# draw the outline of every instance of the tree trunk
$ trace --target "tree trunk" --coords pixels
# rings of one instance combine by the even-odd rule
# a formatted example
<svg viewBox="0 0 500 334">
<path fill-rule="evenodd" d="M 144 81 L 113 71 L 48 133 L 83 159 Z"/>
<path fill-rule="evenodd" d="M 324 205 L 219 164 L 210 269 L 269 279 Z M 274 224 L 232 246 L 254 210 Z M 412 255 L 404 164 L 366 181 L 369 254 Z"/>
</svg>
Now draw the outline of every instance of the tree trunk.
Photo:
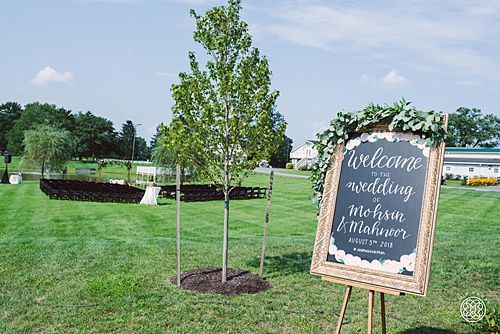
<svg viewBox="0 0 500 334">
<path fill-rule="evenodd" d="M 229 210 L 229 171 L 228 173 L 229 165 L 227 160 L 225 164 L 225 169 L 224 174 L 225 172 L 224 187 L 223 191 L 224 193 L 224 216 L 223 239 L 223 250 L 222 271 L 222 282 L 226 282 L 227 280 L 228 246 L 228 232 Z"/>
</svg>

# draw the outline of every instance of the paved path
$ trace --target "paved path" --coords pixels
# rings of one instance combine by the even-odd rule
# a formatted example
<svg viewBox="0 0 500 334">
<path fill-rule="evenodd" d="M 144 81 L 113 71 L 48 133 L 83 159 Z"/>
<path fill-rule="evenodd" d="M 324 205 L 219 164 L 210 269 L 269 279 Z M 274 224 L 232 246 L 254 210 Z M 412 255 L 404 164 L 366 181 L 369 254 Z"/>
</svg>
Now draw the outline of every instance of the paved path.
<svg viewBox="0 0 500 334">
<path fill-rule="evenodd" d="M 290 174 L 292 173 L 283 172 L 287 169 L 273 168 L 265 168 L 259 167 L 254 170 L 256 171 L 254 172 L 265 173 L 269 174 L 271 171 L 272 169 L 274 171 L 274 175 L 285 176 L 285 177 L 302 178 L 307 179 L 310 177 L 306 175 Z"/>
<path fill-rule="evenodd" d="M 474 187 L 455 187 L 443 185 L 442 188 L 446 188 L 450 189 L 455 188 L 467 190 L 481 191 L 485 191 L 500 192 L 500 185 L 492 186 Z"/>
</svg>

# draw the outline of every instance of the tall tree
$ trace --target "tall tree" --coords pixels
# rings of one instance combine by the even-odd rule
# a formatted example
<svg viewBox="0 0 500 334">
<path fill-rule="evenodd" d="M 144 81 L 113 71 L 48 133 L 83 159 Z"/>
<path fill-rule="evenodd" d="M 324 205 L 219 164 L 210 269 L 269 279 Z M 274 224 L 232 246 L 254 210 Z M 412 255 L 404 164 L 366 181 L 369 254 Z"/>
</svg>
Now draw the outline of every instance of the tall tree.
<svg viewBox="0 0 500 334">
<path fill-rule="evenodd" d="M 16 120 L 14 125 L 7 135 L 8 145 L 8 150 L 14 154 L 21 154 L 24 149 L 23 141 L 25 136 L 24 132 L 33 129 L 42 124 L 48 124 L 58 129 L 65 130 L 72 132 L 74 129 L 75 120 L 71 112 L 62 108 L 58 108 L 54 105 L 35 102 L 25 105 L 20 118 Z"/>
<path fill-rule="evenodd" d="M 455 113 L 450 114 L 448 128 L 448 133 L 446 141 L 446 145 L 450 147 L 495 147 L 500 145 L 500 118 L 492 114 L 488 114 L 483 116 L 480 109 L 460 107 L 456 111 Z"/>
<path fill-rule="evenodd" d="M 120 153 L 122 158 L 126 159 L 131 158 L 132 160 L 136 160 L 141 152 L 140 149 L 144 150 L 144 146 L 148 147 L 143 138 L 138 139 L 137 134 L 137 126 L 131 120 L 127 120 L 126 122 L 122 124 L 122 129 L 119 136 L 120 140 Z"/>
<path fill-rule="evenodd" d="M 41 169 L 41 176 L 43 179 L 45 170 L 56 171 L 61 171 L 66 164 L 71 159 L 74 148 L 74 141 L 69 131 L 58 129 L 46 124 L 42 124 L 31 130 L 26 131 L 23 143 L 25 148 L 24 155 L 22 161 L 23 165 L 36 167 Z"/>
<path fill-rule="evenodd" d="M 283 140 L 282 140 L 276 153 L 274 153 L 271 157 L 269 162 L 273 167 L 282 168 L 286 167 L 286 163 L 290 161 L 290 152 L 292 151 L 293 145 L 293 141 L 290 137 L 284 136 Z"/>
<path fill-rule="evenodd" d="M 151 155 L 151 153 L 150 149 L 147 145 L 147 143 L 145 139 L 141 137 L 136 136 L 135 143 L 135 154 L 137 158 L 137 160 L 141 160 L 144 161 L 150 159 Z"/>
<path fill-rule="evenodd" d="M 243 181 L 262 159 L 268 159 L 277 148 L 282 139 L 286 126 L 284 119 L 274 108 L 279 92 L 271 90 L 271 72 L 266 58 L 262 56 L 257 48 L 252 48 L 252 38 L 248 31 L 248 25 L 240 19 L 241 0 L 229 0 L 228 6 L 214 7 L 201 16 L 191 9 L 191 15 L 197 21 L 193 39 L 202 45 L 209 57 L 204 70 L 200 68 L 194 52 L 189 52 L 189 57 L 191 73 L 179 73 L 180 83 L 172 85 L 171 90 L 174 101 L 172 121 L 169 127 L 164 127 L 167 146 L 177 150 L 182 159 L 191 161 L 199 173 L 221 188 L 224 194 L 224 216 L 222 262 L 222 282 L 227 280 L 228 228 L 229 216 L 229 194 L 234 187 Z"/>
<path fill-rule="evenodd" d="M 152 153 L 158 143 L 158 145 L 162 145 L 161 139 L 160 141 L 159 138 L 162 137 L 162 127 L 164 126 L 163 121 L 161 124 L 156 127 L 156 131 L 154 135 L 151 138 L 149 146 Z"/>
<path fill-rule="evenodd" d="M 75 115 L 75 129 L 73 133 L 76 141 L 76 150 L 75 155 L 80 158 L 89 157 L 94 158 L 113 155 L 117 148 L 115 139 L 117 135 L 115 132 L 112 122 L 104 118 L 93 115 L 90 111 L 85 112 L 87 113 L 79 112 Z"/>
<path fill-rule="evenodd" d="M 13 128 L 15 121 L 21 117 L 22 108 L 20 104 L 13 102 L 8 102 L 0 105 L 0 151 L 5 151 L 7 148 L 7 133 Z"/>
</svg>

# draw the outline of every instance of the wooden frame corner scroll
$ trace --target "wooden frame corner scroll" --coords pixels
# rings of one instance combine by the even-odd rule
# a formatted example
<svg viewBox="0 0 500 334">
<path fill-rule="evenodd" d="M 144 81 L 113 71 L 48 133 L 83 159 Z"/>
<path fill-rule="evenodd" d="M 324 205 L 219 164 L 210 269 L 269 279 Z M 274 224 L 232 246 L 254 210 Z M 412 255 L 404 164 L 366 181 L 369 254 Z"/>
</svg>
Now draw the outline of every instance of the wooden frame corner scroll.
<svg viewBox="0 0 500 334">
<path fill-rule="evenodd" d="M 349 285 L 426 296 L 427 291 L 444 155 L 445 143 L 441 142 L 428 146 L 420 134 L 409 132 L 389 131 L 386 124 L 375 124 L 375 126 L 350 135 L 350 139 L 344 144 L 336 145 L 332 164 L 326 175 L 310 272 Z M 446 122 L 446 114 L 441 117 Z"/>
</svg>

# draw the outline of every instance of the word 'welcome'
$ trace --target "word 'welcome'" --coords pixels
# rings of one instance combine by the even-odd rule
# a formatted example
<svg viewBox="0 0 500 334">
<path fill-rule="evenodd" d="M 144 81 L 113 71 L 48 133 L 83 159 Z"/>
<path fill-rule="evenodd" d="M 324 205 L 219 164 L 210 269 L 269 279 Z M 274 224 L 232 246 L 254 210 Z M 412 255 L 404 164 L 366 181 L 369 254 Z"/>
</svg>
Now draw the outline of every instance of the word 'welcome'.
<svg viewBox="0 0 500 334">
<path fill-rule="evenodd" d="M 376 168 L 383 169 L 381 168 L 396 169 L 406 169 L 407 172 L 411 172 L 412 170 L 416 170 L 422 167 L 422 159 L 419 157 L 417 157 L 388 156 L 383 154 L 384 147 L 379 147 L 372 156 L 366 154 L 362 154 L 356 155 L 356 150 L 350 150 L 347 154 L 349 157 L 348 166 L 356 170 L 360 167 L 370 168 L 374 169 Z"/>
</svg>

